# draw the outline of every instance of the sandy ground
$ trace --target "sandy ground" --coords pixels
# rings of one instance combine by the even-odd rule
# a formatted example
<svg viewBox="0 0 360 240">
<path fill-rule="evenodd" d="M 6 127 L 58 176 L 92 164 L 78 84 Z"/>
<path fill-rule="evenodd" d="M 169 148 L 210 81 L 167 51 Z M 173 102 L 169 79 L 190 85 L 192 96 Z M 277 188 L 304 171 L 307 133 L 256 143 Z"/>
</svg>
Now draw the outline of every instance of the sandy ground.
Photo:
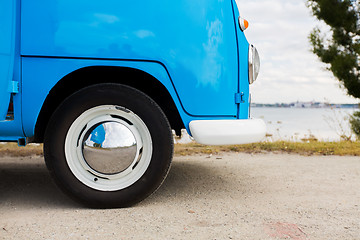
<svg viewBox="0 0 360 240">
<path fill-rule="evenodd" d="M 296 240 L 315 239 L 360 239 L 360 157 L 328 157 L 275 154 L 254 155 L 233 153 L 213 156 L 199 156 L 175 157 L 170 174 L 162 187 L 152 196 L 134 207 L 125 209 L 99 210 L 85 209 L 63 195 L 53 183 L 49 176 L 42 159 L 38 157 L 26 158 L 0 158 L 0 239 L 252 239 L 292 239 Z"/>
</svg>

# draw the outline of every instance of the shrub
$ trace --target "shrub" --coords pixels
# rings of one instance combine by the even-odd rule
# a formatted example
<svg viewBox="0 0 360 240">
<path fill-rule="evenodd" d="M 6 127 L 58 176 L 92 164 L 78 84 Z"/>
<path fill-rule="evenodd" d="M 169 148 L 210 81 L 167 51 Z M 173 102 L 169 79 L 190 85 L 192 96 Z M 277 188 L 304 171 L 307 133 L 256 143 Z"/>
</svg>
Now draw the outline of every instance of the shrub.
<svg viewBox="0 0 360 240">
<path fill-rule="evenodd" d="M 359 140 L 360 138 L 360 111 L 355 112 L 351 117 L 350 120 L 351 128 L 354 133 L 357 137 Z"/>
</svg>

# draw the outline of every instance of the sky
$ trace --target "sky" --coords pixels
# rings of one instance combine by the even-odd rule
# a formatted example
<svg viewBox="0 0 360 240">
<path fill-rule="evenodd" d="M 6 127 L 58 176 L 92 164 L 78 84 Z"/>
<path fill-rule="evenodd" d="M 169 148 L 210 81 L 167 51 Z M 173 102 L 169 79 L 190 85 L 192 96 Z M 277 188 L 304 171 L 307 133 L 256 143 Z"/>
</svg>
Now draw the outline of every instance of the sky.
<svg viewBox="0 0 360 240">
<path fill-rule="evenodd" d="M 311 52 L 311 48 L 308 37 L 313 28 L 318 26 L 322 29 L 329 29 L 324 23 L 319 22 L 316 18 L 312 16 L 310 11 L 305 4 L 305 0 L 237 0 L 241 16 L 249 21 L 250 26 L 245 32 L 248 41 L 256 46 L 259 52 L 261 60 L 261 67 L 260 74 L 256 82 L 251 86 L 252 102 L 259 103 L 287 103 L 299 101 L 314 101 L 334 103 L 359 103 L 359 101 L 347 95 L 346 90 L 341 88 L 338 80 L 336 80 L 330 71 L 326 70 L 327 65 L 318 60 L 317 56 Z"/>
</svg>

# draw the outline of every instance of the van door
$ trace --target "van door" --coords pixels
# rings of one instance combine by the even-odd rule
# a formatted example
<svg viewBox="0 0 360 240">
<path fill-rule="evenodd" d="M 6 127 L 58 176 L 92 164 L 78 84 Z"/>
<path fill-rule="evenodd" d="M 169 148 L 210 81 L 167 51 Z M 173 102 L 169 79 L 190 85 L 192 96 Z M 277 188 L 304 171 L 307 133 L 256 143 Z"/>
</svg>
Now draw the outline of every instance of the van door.
<svg viewBox="0 0 360 240">
<path fill-rule="evenodd" d="M 12 91 L 12 87 L 13 67 L 14 63 L 15 41 L 15 0 L 1 0 L 0 3 L 0 121 L 5 120 L 8 108 L 9 107 L 10 95 Z"/>
</svg>

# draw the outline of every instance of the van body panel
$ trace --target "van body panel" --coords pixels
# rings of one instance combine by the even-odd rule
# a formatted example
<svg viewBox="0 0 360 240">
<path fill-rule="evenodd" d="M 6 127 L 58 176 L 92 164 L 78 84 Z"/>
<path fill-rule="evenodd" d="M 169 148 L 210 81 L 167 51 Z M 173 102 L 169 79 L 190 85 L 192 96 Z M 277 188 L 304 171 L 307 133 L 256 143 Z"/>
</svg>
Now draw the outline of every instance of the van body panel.
<svg viewBox="0 0 360 240">
<path fill-rule="evenodd" d="M 128 1 L 108 0 L 105 5 L 103 1 L 39 0 L 22 0 L 22 28 L 21 55 L 27 56 L 97 58 L 124 60 L 148 60 L 160 62 L 167 68 L 179 97 L 183 111 L 190 116 L 215 116 L 232 117 L 237 115 L 237 105 L 234 100 L 234 95 L 238 88 L 238 68 L 237 37 L 234 30 L 236 26 L 233 13 L 233 4 L 231 0 L 221 1 L 217 0 L 195 1 L 191 0 L 173 1 L 154 0 L 150 1 Z M 193 101 L 195 95 L 197 100 Z"/>
<path fill-rule="evenodd" d="M 107 66 L 132 68 L 143 71 L 151 75 L 161 82 L 169 92 L 173 99 L 186 128 L 189 129 L 189 124 L 191 120 L 198 119 L 196 120 L 208 119 L 208 117 L 191 117 L 184 111 L 182 107 L 170 77 L 165 67 L 158 62 L 144 61 L 99 60 L 93 59 L 78 59 L 56 58 L 30 57 L 23 57 L 22 62 L 23 82 L 22 86 L 23 94 L 23 99 L 27 99 L 22 102 L 23 116 L 23 127 L 26 136 L 33 136 L 35 125 L 41 109 L 42 105 L 48 94 L 58 81 L 76 70 L 88 67 Z M 235 117 L 225 117 L 227 119 L 232 119 Z M 86 81 L 86 79 L 81 79 L 82 81 Z M 217 118 L 224 118 L 224 117 L 214 117 Z"/>
<path fill-rule="evenodd" d="M 16 0 L 8 0 L 4 1 L 0 1 L 0 121 L 4 121 L 6 117 L 7 111 L 9 106 L 10 96 L 11 92 L 13 91 L 12 86 L 13 74 L 14 70 L 15 48 L 16 16 Z"/>
<path fill-rule="evenodd" d="M 235 29 L 237 37 L 239 56 L 238 66 L 239 70 L 238 69 L 239 77 L 239 87 L 238 91 L 242 96 L 242 100 L 239 104 L 238 113 L 238 119 L 244 119 L 249 118 L 250 111 L 249 108 L 251 100 L 249 85 L 249 70 L 248 66 L 249 50 L 249 43 L 244 34 L 241 30 L 238 24 L 235 24 Z M 240 16 L 238 8 L 234 6 L 234 18 L 236 22 Z"/>
<path fill-rule="evenodd" d="M 201 120 L 222 120 L 247 119 L 249 115 L 248 50 L 249 44 L 239 26 L 238 21 L 239 13 L 235 0 L 169 1 L 158 0 L 150 1 L 125 1 L 109 0 L 105 3 L 97 1 L 43 0 L 9 0 L 0 2 L 0 32 L 2 36 L 0 43 L 0 141 L 11 141 L 21 138 L 34 136 L 34 129 L 44 102 L 52 88 L 66 76 L 82 68 L 100 66 L 133 68 L 150 74 L 164 86 L 172 97 L 184 125 L 190 135 L 189 122 Z M 5 121 L 6 114 L 9 107 L 10 96 L 12 96 L 14 115 L 12 121 Z M 20 89 L 14 92 L 13 80 Z M 235 96 L 241 96 L 241 102 L 237 101 Z"/>
</svg>

